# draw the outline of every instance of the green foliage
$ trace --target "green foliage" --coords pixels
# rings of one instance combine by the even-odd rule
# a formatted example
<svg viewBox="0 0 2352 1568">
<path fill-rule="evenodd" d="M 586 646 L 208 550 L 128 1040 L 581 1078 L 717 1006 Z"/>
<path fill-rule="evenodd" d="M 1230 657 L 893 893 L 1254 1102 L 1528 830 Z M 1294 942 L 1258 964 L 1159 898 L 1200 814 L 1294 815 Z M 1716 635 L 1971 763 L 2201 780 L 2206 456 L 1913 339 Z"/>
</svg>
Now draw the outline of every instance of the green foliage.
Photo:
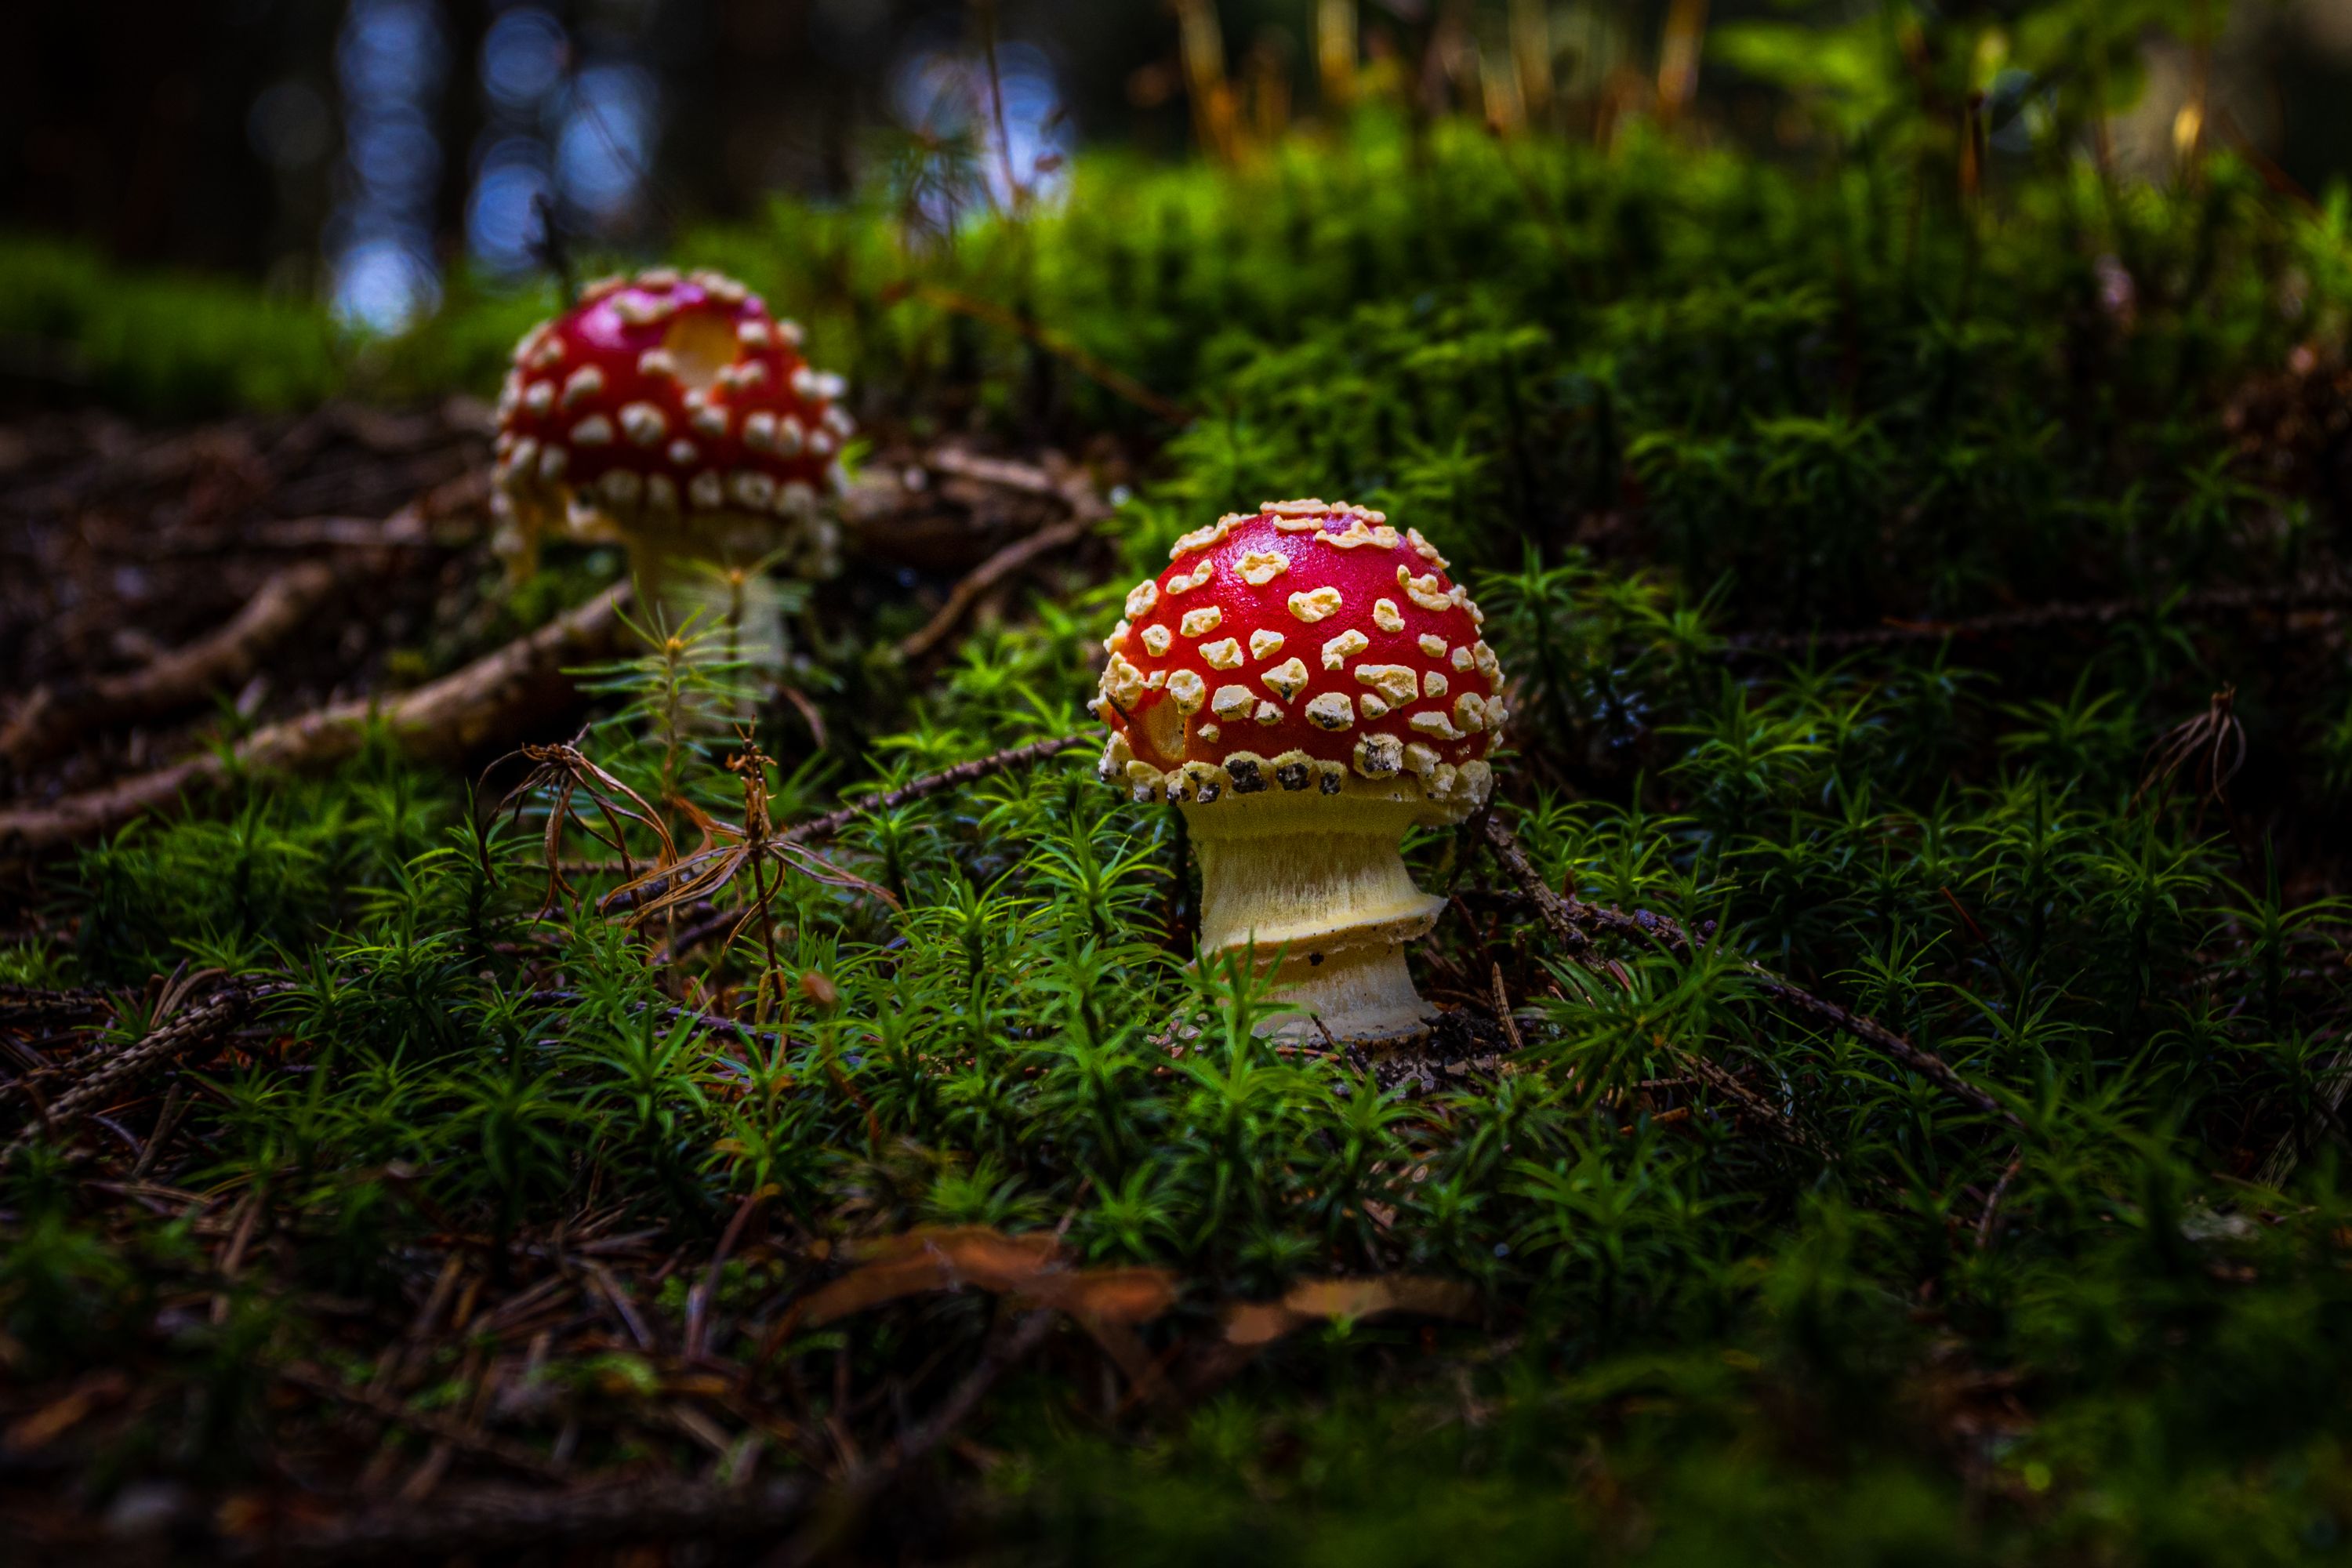
<svg viewBox="0 0 2352 1568">
<path fill-rule="evenodd" d="M 47 365 L 56 378 L 126 408 L 164 416 L 213 413 L 227 407 L 277 410 L 307 405 L 339 389 L 346 376 L 345 356 L 322 310 L 309 303 L 262 299 L 239 283 L 121 273 L 81 247 L 23 235 L 0 236 L 0 335 L 16 340 L 26 361 Z"/>
</svg>

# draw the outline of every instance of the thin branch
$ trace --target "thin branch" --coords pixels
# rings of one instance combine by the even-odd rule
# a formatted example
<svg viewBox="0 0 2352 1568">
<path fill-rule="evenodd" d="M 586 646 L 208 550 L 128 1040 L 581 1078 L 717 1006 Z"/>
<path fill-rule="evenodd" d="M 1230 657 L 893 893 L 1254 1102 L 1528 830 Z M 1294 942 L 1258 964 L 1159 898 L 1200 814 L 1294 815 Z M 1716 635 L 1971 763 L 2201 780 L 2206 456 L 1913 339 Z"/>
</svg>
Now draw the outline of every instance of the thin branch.
<svg viewBox="0 0 2352 1568">
<path fill-rule="evenodd" d="M 784 843 L 805 843 L 831 836 L 865 815 L 893 809 L 935 794 L 1066 752 L 1097 744 L 1099 737 L 1081 732 L 1011 748 L 919 778 L 892 791 L 866 798 L 784 831 L 780 837 Z"/>
<path fill-rule="evenodd" d="M 1728 658 L 1815 651 L 1835 654 L 1861 648 L 1984 638 L 2065 628 L 2101 628 L 2132 617 L 2167 612 L 2189 616 L 2352 607 L 2352 582 L 2335 579 L 2300 582 L 2275 587 L 2212 589 L 2186 594 L 2167 602 L 2137 598 L 2053 604 L 1948 622 L 1903 622 L 1868 628 L 1800 633 L 1748 634 L 1729 638 L 1725 650 Z"/>
<path fill-rule="evenodd" d="M 1632 913 L 1586 903 L 1550 888 L 1500 819 L 1490 811 L 1480 817 L 1480 829 L 1494 855 L 1536 904 L 1546 923 L 1569 955 L 1590 969 L 1598 967 L 1591 950 L 1596 934 L 1652 943 L 1678 957 L 1688 957 L 1694 946 L 1679 923 L 1644 910 Z M 1976 1110 L 2017 1125 L 2019 1120 L 1990 1094 L 1961 1078 L 1940 1058 L 1874 1019 L 1802 988 L 1761 965 L 1743 961 L 1742 969 L 1755 981 L 1760 993 L 1795 1011 L 1870 1044 Z"/>
<path fill-rule="evenodd" d="M 914 1465 L 950 1439 L 973 1415 L 1003 1373 L 1034 1352 L 1052 1331 L 1056 1313 L 1034 1311 L 990 1351 L 933 1414 L 902 1438 L 889 1457 L 825 1494 L 805 1477 L 736 1487 L 668 1479 L 604 1480 L 562 1491 L 486 1486 L 436 1493 L 430 1509 L 390 1502 L 328 1524 L 262 1533 L 228 1543 L 229 1560 L 320 1565 L 378 1556 L 425 1560 L 450 1554 L 483 1555 L 583 1543 L 752 1540 L 800 1526 L 777 1560 L 807 1563 L 843 1539 Z M 388 1399 L 320 1388 L 457 1447 L 459 1437 Z M 501 1440 L 461 1433 L 466 1443 L 503 1463 L 549 1464 Z"/>
<path fill-rule="evenodd" d="M 982 1398 L 1005 1373 L 1040 1347 L 1054 1328 L 1058 1315 L 1049 1309 L 1030 1312 L 1003 1341 L 994 1345 L 931 1416 L 900 1440 L 895 1455 L 896 1468 L 902 1469 L 920 1459 L 952 1436 L 976 1411 Z"/>
<path fill-rule="evenodd" d="M 712 938 L 723 932 L 731 932 L 743 921 L 744 910 L 730 908 L 716 910 L 696 922 L 678 928 L 648 961 L 656 969 L 675 963 Z"/>
<path fill-rule="evenodd" d="M 684 1358 L 689 1361 L 701 1360 L 707 1349 L 710 1320 L 722 1279 L 724 1262 L 740 1239 L 751 1218 L 766 1201 L 770 1192 L 763 1188 L 747 1194 L 720 1237 L 698 1288 L 690 1293 L 684 1338 Z"/>
<path fill-rule="evenodd" d="M 922 466 L 932 471 L 1062 502 L 1075 511 L 1108 515 L 1109 509 L 1103 505 L 1082 470 L 1067 469 L 1067 477 L 1059 479 L 1043 464 L 969 452 L 959 447 L 943 446 L 929 449 L 922 458 Z"/>
<path fill-rule="evenodd" d="M 690 1540 L 746 1540 L 772 1535 L 803 1519 L 817 1491 L 804 1477 L 741 1487 L 662 1479 L 607 1479 L 574 1489 L 558 1491 L 487 1487 L 440 1491 L 426 1509 L 394 1500 L 327 1525 L 262 1532 L 229 1544 L 228 1560 L 285 1564 L 339 1563 L 363 1558 L 391 1557 L 421 1562 L 458 1555 L 484 1560 L 581 1543 L 602 1549 L 619 1542 L 658 1542 L 668 1547 Z"/>
<path fill-rule="evenodd" d="M 2342 1127 L 2341 1108 L 2352 1085 L 2352 1052 L 2334 1052 L 2320 1070 L 2315 1083 L 2316 1103 L 2308 1118 L 2301 1118 L 2278 1140 L 2256 1174 L 2256 1182 L 2264 1186 L 2280 1189 L 2306 1153 L 2313 1149 L 2330 1125 Z"/>
<path fill-rule="evenodd" d="M 1046 554 L 1079 543 L 1109 511 L 1083 469 L 1072 469 L 1062 479 L 1034 465 L 982 458 L 949 449 L 932 453 L 928 464 L 940 471 L 1058 500 L 1072 513 L 1068 520 L 1040 530 L 995 552 L 956 584 L 945 603 L 923 626 L 897 644 L 895 653 L 902 662 L 916 663 L 937 648 L 988 592 Z"/>
<path fill-rule="evenodd" d="M 563 1470 L 525 1446 L 479 1431 L 446 1416 L 414 1409 L 397 1398 L 374 1390 L 352 1387 L 306 1365 L 280 1369 L 278 1375 L 286 1382 L 307 1392 L 366 1412 L 382 1421 L 404 1427 L 464 1452 L 471 1454 L 542 1479 L 561 1479 Z"/>
<path fill-rule="evenodd" d="M 253 1002 L 278 988 L 234 982 L 152 1031 L 140 1040 L 107 1057 L 47 1107 L 42 1122 L 22 1131 L 0 1151 L 0 1166 L 5 1164 L 44 1134 L 55 1135 L 146 1072 L 199 1047 L 213 1046 L 245 1019 Z"/>
<path fill-rule="evenodd" d="M 1987 1199 L 1976 1228 L 1975 1246 L 1979 1252 L 1988 1250 L 1992 1243 L 1995 1226 L 2002 1201 L 2012 1182 L 2021 1170 L 2022 1157 L 2013 1155 L 1998 1179 Z"/>
<path fill-rule="evenodd" d="M 377 698 L 354 699 L 265 727 L 236 744 L 226 756 L 215 752 L 43 806 L 0 812 L 0 859 L 28 855 L 101 833 L 190 792 L 223 783 L 236 771 L 293 772 L 329 765 L 358 752 L 372 721 L 379 720 L 392 735 L 420 755 L 459 756 L 500 735 L 547 701 L 551 688 L 567 686 L 563 668 L 604 652 L 620 636 L 629 589 L 622 584 L 488 656 L 387 703 Z"/>
<path fill-rule="evenodd" d="M 167 1091 L 145 1147 L 136 1160 L 130 1173 L 133 1181 L 144 1180 L 169 1143 L 178 1125 L 186 1102 L 186 1085 L 176 1080 Z"/>
<path fill-rule="evenodd" d="M 1793 1118 L 1753 1091 L 1723 1066 L 1695 1053 L 1675 1050 L 1672 1057 L 1694 1077 L 1732 1101 L 1771 1133 L 1833 1164 L 1837 1156 Z"/>
<path fill-rule="evenodd" d="M 0 1023 L 17 1026 L 39 1023 L 78 1023 L 104 1018 L 110 1009 L 102 993 L 88 988 L 56 990 L 12 984 L 0 984 Z"/>
<path fill-rule="evenodd" d="M 629 1004 L 626 1010 L 635 1015 L 648 1012 L 664 1023 L 673 1024 L 685 1019 L 707 1030 L 729 1035 L 743 1041 L 775 1045 L 784 1038 L 778 1031 L 763 1031 L 728 1017 L 681 1006 L 656 1007 L 641 1002 Z M 582 993 L 572 990 L 555 989 L 533 991 L 527 999 L 532 1004 L 552 1006 L 568 1006 L 583 1001 Z"/>
<path fill-rule="evenodd" d="M 209 692 L 245 681 L 268 652 L 321 608 L 356 574 L 348 559 L 343 564 L 306 561 L 271 575 L 230 621 L 208 635 L 159 657 L 140 668 L 80 683 L 37 687 L 0 732 L 0 758 L 20 766 L 54 752 L 79 732 L 173 711 L 201 701 Z"/>
<path fill-rule="evenodd" d="M 1500 962 L 1490 961 L 1494 1007 L 1509 1040 L 1511 1049 L 1515 1054 L 1524 1050 L 1525 1045 L 1511 1008 Z M 1321 1021 L 1319 1017 L 1316 1020 L 1320 1026 Z"/>
<path fill-rule="evenodd" d="M 981 1361 L 929 1417 L 905 1434 L 886 1459 L 856 1470 L 800 1531 L 769 1560 L 772 1568 L 795 1568 L 828 1558 L 854 1531 L 865 1514 L 914 1466 L 957 1432 L 977 1410 L 982 1398 L 1006 1372 L 1034 1352 L 1053 1331 L 1059 1315 L 1051 1309 L 1033 1310 L 984 1353 Z"/>
<path fill-rule="evenodd" d="M 996 149 L 1012 207 L 1016 214 L 1025 205 L 1029 193 L 1019 178 L 1013 163 L 1013 146 L 1006 118 L 998 50 L 999 22 L 994 0 L 981 0 L 983 46 L 990 95 L 990 105 L 996 135 Z"/>
<path fill-rule="evenodd" d="M 1042 557 L 1081 542 L 1095 525 L 1092 519 L 1074 519 L 1046 527 L 997 551 L 957 584 L 941 607 L 923 626 L 897 644 L 894 651 L 901 661 L 911 663 L 920 660 L 945 640 L 987 592 Z"/>
</svg>

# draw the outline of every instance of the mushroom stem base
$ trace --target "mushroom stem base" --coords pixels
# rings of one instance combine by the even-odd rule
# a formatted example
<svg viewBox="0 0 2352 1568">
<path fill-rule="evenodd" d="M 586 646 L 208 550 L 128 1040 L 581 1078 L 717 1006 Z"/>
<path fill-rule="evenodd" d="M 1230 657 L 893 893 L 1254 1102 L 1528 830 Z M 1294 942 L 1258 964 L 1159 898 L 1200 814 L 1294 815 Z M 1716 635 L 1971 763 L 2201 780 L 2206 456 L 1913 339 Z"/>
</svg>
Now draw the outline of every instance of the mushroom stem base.
<svg viewBox="0 0 2352 1568">
<path fill-rule="evenodd" d="M 1323 964 L 1282 983 L 1276 996 L 1302 1009 L 1267 1021 L 1259 1033 L 1307 1044 L 1319 1041 L 1327 1029 L 1334 1041 L 1380 1049 L 1416 1045 L 1429 1037 L 1434 1009 L 1420 996 L 1406 965 L 1402 942 L 1380 951 L 1352 950 L 1328 956 Z"/>
<path fill-rule="evenodd" d="M 1252 946 L 1261 969 L 1276 982 L 1275 995 L 1304 1010 L 1270 1021 L 1266 1031 L 1309 1041 L 1327 1032 L 1336 1040 L 1370 1045 L 1396 1044 L 1425 1036 L 1432 1009 L 1417 994 L 1404 962 L 1404 945 L 1430 931 L 1444 901 L 1416 888 L 1398 851 L 1402 834 L 1421 811 L 1418 802 L 1350 797 L 1342 802 L 1308 792 L 1267 792 L 1182 807 L 1202 872 L 1202 951 L 1211 954 Z"/>
</svg>

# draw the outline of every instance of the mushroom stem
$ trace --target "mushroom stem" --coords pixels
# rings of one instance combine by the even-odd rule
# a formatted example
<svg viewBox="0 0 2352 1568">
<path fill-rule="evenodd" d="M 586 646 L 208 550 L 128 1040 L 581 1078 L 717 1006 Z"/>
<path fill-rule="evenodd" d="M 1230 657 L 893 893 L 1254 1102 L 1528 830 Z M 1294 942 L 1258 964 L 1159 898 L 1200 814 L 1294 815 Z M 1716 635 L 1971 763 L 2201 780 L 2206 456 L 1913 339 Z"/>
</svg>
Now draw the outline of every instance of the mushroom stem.
<svg viewBox="0 0 2352 1568">
<path fill-rule="evenodd" d="M 1267 1032 L 1310 1039 L 1327 1029 L 1335 1040 L 1397 1045 L 1426 1036 L 1431 1008 L 1415 990 L 1404 961 L 1404 943 L 1429 932 L 1444 900 L 1418 889 L 1400 856 L 1400 842 L 1420 809 L 1417 801 L 1351 795 L 1344 804 L 1321 799 L 1318 793 L 1270 791 L 1182 807 L 1202 874 L 1202 950 L 1218 953 L 1253 943 L 1263 968 L 1276 982 L 1275 996 L 1304 1010 L 1272 1021 Z"/>
</svg>

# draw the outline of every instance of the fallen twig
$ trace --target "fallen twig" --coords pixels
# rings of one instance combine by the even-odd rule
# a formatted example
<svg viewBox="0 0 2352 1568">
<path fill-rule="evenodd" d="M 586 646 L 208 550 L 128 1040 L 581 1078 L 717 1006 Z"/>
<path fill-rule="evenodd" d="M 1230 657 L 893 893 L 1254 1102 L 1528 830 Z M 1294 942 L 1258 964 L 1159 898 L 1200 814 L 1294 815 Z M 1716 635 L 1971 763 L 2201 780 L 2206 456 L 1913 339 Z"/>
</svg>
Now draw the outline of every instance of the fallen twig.
<svg viewBox="0 0 2352 1568">
<path fill-rule="evenodd" d="M 1968 640 L 2071 627 L 2102 627 L 2133 616 L 2163 612 L 2200 615 L 2352 607 L 2352 582 L 2330 580 L 2293 584 L 2269 588 L 2234 588 L 2202 590 L 2161 602 L 2135 598 L 2048 605 L 1947 622 L 1900 622 L 1874 627 L 1799 633 L 1748 634 L 1727 639 L 1727 657 L 1816 651 L 1833 654 L 1862 648 L 1952 640 Z"/>
<path fill-rule="evenodd" d="M 284 520 L 248 522 L 228 531 L 157 542 L 155 552 L 164 557 L 214 553 L 226 549 L 289 551 L 361 550 L 432 545 L 459 547 L 479 532 L 478 519 L 486 513 L 491 487 L 488 468 L 471 468 L 382 518 L 331 513 Z"/>
<path fill-rule="evenodd" d="M 1590 951 L 1596 933 L 1653 943 L 1677 956 L 1687 957 L 1693 949 L 1689 936 L 1676 921 L 1643 910 L 1633 913 L 1589 904 L 1550 888 L 1500 819 L 1490 811 L 1480 817 L 1481 831 L 1494 855 L 1536 904 L 1546 923 L 1568 954 L 1588 968 L 1599 968 Z M 1991 1095 L 1963 1079 L 1937 1057 L 1872 1018 L 1810 992 L 1761 965 L 1743 961 L 1742 966 L 1763 994 L 1818 1021 L 1864 1040 L 1928 1079 L 1951 1097 L 1985 1114 L 2018 1125 L 2018 1120 Z"/>
<path fill-rule="evenodd" d="M 104 1016 L 109 1007 L 103 994 L 89 988 L 58 990 L 0 984 L 0 1023 L 16 1026 L 37 1023 L 76 1023 Z"/>
<path fill-rule="evenodd" d="M 1833 1164 L 1837 1156 L 1792 1117 L 1748 1089 L 1736 1076 L 1720 1065 L 1697 1055 L 1678 1050 L 1672 1053 L 1675 1060 L 1694 1077 L 1734 1102 L 1768 1131 Z"/>
<path fill-rule="evenodd" d="M 2022 1157 L 2013 1155 L 1996 1182 L 1986 1201 L 1976 1228 L 1975 1246 L 1979 1252 L 1988 1250 L 1992 1244 L 1995 1226 L 2002 1201 L 2012 1182 L 2021 1170 Z"/>
<path fill-rule="evenodd" d="M 825 1558 L 853 1532 L 865 1515 L 911 1468 L 963 1426 L 1001 1376 L 1033 1353 L 1052 1331 L 1058 1315 L 1050 1309 L 1032 1311 L 988 1349 L 979 1363 L 930 1416 L 906 1433 L 885 1460 L 858 1469 L 816 1509 L 814 1518 L 768 1561 L 772 1568 L 794 1568 Z"/>
<path fill-rule="evenodd" d="M 289 772 L 328 765 L 357 752 L 373 721 L 420 755 L 460 756 L 506 731 L 545 700 L 550 688 L 563 683 L 563 667 L 601 654 L 617 639 L 630 591 L 623 584 L 490 655 L 401 697 L 354 699 L 260 729 L 225 754 L 212 752 L 121 783 L 43 805 L 0 813 L 0 857 L 37 852 L 100 833 L 194 789 L 221 784 L 235 771 Z"/>
<path fill-rule="evenodd" d="M 649 962 L 656 968 L 669 966 L 721 932 L 730 933 L 742 923 L 748 912 L 739 907 L 715 910 L 701 920 L 679 928 L 652 956 Z"/>
<path fill-rule="evenodd" d="M 2291 1126 L 2273 1146 L 2254 1179 L 2264 1187 L 2282 1188 L 2299 1163 L 2319 1142 L 2330 1127 L 2342 1129 L 2341 1110 L 2348 1092 L 2352 1092 L 2352 1050 L 2334 1052 L 2315 1078 L 2315 1103 L 2312 1114 Z"/>
<path fill-rule="evenodd" d="M 941 471 L 1057 500 L 1072 512 L 1066 521 L 1045 527 L 995 552 L 954 585 L 944 604 L 923 626 L 897 644 L 895 652 L 901 661 L 915 663 L 937 648 L 990 590 L 1046 554 L 1079 542 L 1108 511 L 1082 469 L 1071 469 L 1059 478 L 1035 466 L 944 450 L 931 455 L 929 465 Z"/>
<path fill-rule="evenodd" d="M 344 565 L 315 561 L 292 565 L 270 576 L 230 621 L 214 632 L 160 657 L 138 669 L 80 683 L 36 688 L 0 731 L 0 758 L 20 766 L 51 752 L 79 731 L 165 713 L 199 702 L 210 692 L 247 679 L 271 648 L 326 604 L 353 574 L 349 559 Z"/>
<path fill-rule="evenodd" d="M 741 1040 L 775 1044 L 783 1038 L 778 1031 L 763 1031 L 725 1016 L 682 1006 L 654 1007 L 648 1003 L 633 1003 L 627 1008 L 633 1014 L 649 1013 L 667 1025 L 688 1019 L 708 1030 L 729 1035 Z M 571 990 L 541 990 L 530 994 L 529 1002 L 560 1007 L 580 1002 L 583 994 Z"/>
<path fill-rule="evenodd" d="M 1097 743 L 1097 737 L 1081 732 L 1011 748 L 916 779 L 896 789 L 857 802 L 786 830 L 781 837 L 789 843 L 805 843 L 830 836 L 867 813 L 891 810 L 913 801 L 1003 772 Z"/>
<path fill-rule="evenodd" d="M 460 1554 L 478 1558 L 583 1542 L 658 1542 L 667 1546 L 696 1540 L 740 1540 L 772 1534 L 803 1519 L 817 1489 L 804 1478 L 791 1478 L 741 1488 L 662 1479 L 608 1480 L 563 1491 L 484 1487 L 437 1492 L 429 1509 L 392 1501 L 326 1525 L 263 1532 L 229 1543 L 230 1560 L 287 1564 L 341 1563 L 373 1557 L 423 1561 Z"/>
<path fill-rule="evenodd" d="M 201 1046 L 212 1043 L 243 1021 L 252 1002 L 270 992 L 274 987 L 233 982 L 156 1028 L 138 1041 L 108 1057 L 47 1107 L 40 1122 L 21 1131 L 0 1151 L 0 1164 L 5 1164 L 45 1132 L 55 1135 L 145 1072 Z"/>
<path fill-rule="evenodd" d="M 701 1360 L 707 1349 L 710 1318 L 720 1285 L 724 1262 L 738 1242 L 750 1219 L 772 1194 L 772 1188 L 764 1188 L 747 1194 L 721 1235 L 699 1285 L 690 1291 L 684 1337 L 684 1358 L 689 1361 Z"/>
<path fill-rule="evenodd" d="M 462 544 L 469 530 L 458 518 L 485 518 L 492 487 L 488 468 L 477 465 L 430 489 L 381 521 L 332 515 L 257 524 L 245 531 L 246 542 L 271 548 L 370 548 L 394 545 Z"/>
<path fill-rule="evenodd" d="M 968 452 L 954 447 L 937 447 L 923 453 L 922 466 L 933 471 L 1063 502 L 1075 511 L 1094 510 L 1099 515 L 1108 515 L 1082 470 L 1066 468 L 1061 479 L 1042 464 Z"/>
<path fill-rule="evenodd" d="M 177 1129 L 181 1114 L 186 1102 L 184 1083 L 174 1082 L 167 1092 L 145 1145 L 137 1157 L 130 1173 L 133 1181 L 144 1180 Z"/>
<path fill-rule="evenodd" d="M 462 1452 L 468 1453 L 542 1479 L 561 1479 L 563 1470 L 524 1445 L 477 1430 L 445 1415 L 414 1409 L 397 1398 L 374 1390 L 350 1386 L 308 1366 L 280 1368 L 279 1376 L 285 1381 L 310 1393 L 365 1411 L 383 1422 L 402 1426 Z"/>
<path fill-rule="evenodd" d="M 1526 1048 L 1516 1018 L 1512 1013 L 1500 963 L 1490 960 L 1495 1011 L 1507 1036 L 1514 1054 Z"/>
<path fill-rule="evenodd" d="M 940 608 L 923 626 L 897 644 L 894 651 L 901 661 L 913 662 L 921 659 L 946 639 L 985 593 L 1041 557 L 1080 542 L 1094 526 L 1094 519 L 1080 518 L 1051 525 L 998 550 L 956 584 Z"/>
</svg>

